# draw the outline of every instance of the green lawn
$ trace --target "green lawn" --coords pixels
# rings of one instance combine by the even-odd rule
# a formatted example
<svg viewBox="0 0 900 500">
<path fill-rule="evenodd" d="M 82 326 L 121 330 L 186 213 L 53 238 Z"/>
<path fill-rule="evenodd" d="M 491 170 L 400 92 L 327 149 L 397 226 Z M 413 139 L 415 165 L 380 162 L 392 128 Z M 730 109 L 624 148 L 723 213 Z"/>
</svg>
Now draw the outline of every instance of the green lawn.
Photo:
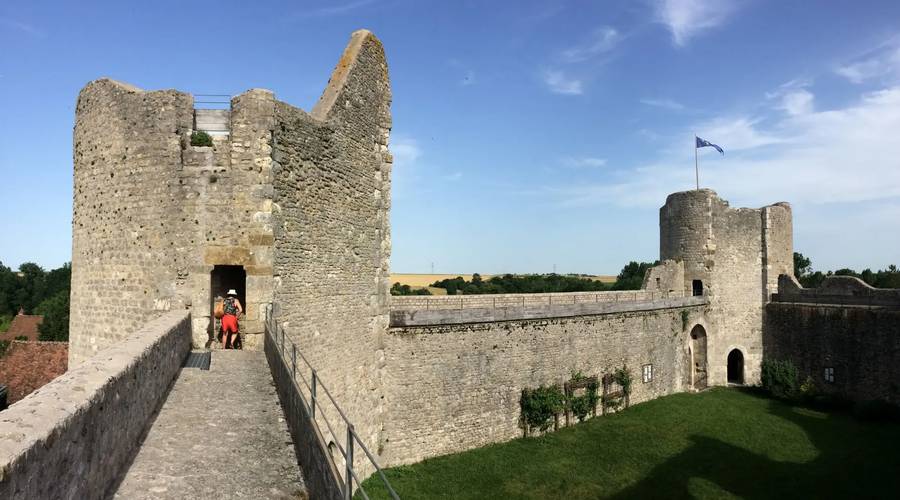
<svg viewBox="0 0 900 500">
<path fill-rule="evenodd" d="M 716 388 L 699 394 L 679 394 L 638 405 L 620 413 L 598 418 L 542 437 L 521 439 L 386 470 L 387 476 L 402 498 L 478 498 L 583 499 L 605 497 L 638 498 L 895 498 L 900 497 L 900 425 L 862 422 L 844 413 L 826 413 L 793 406 L 739 389 Z M 379 487 L 380 481 L 374 475 L 364 485 L 373 498 L 388 498 Z"/>
</svg>

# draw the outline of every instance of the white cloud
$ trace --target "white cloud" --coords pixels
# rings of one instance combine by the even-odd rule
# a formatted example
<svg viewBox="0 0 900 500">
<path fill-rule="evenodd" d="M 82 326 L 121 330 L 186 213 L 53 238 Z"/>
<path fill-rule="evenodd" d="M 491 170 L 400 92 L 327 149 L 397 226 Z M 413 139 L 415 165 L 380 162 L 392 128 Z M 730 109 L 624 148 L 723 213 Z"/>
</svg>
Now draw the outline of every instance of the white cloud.
<svg viewBox="0 0 900 500">
<path fill-rule="evenodd" d="M 592 157 L 567 157 L 562 160 L 562 163 L 566 166 L 580 168 L 597 168 L 605 166 L 607 162 L 607 159 Z"/>
<path fill-rule="evenodd" d="M 673 41 L 677 46 L 684 46 L 692 38 L 703 32 L 724 24 L 737 8 L 736 2 L 729 0 L 657 0 L 655 8 L 657 21 L 667 26 L 672 33 Z"/>
<path fill-rule="evenodd" d="M 879 77 L 893 77 L 900 76 L 900 42 L 893 41 L 876 49 L 867 56 L 861 59 L 839 67 L 834 70 L 837 74 L 844 77 L 853 83 L 860 84 L 868 80 Z"/>
<path fill-rule="evenodd" d="M 667 109 L 675 111 L 679 111 L 685 109 L 684 105 L 680 103 L 670 99 L 657 99 L 645 98 L 640 100 L 641 103 L 645 105 Z"/>
<path fill-rule="evenodd" d="M 796 91 L 790 92 L 782 96 L 780 108 L 790 115 L 801 115 L 813 112 L 813 107 L 814 95 L 805 89 L 801 89 Z"/>
<path fill-rule="evenodd" d="M 542 76 L 544 83 L 551 92 L 566 95 L 581 95 L 583 92 L 583 86 L 581 80 L 569 77 L 559 70 L 545 70 Z"/>
<path fill-rule="evenodd" d="M 395 136 L 391 142 L 389 148 L 394 158 L 394 167 L 401 168 L 407 167 L 415 164 L 416 160 L 421 156 L 422 152 L 415 139 L 410 137 L 409 136 Z"/>
<path fill-rule="evenodd" d="M 449 181 L 456 181 L 460 180 L 463 176 L 463 172 L 457 171 L 443 176 L 443 179 Z"/>
<path fill-rule="evenodd" d="M 779 86 L 775 91 L 765 93 L 766 99 L 778 101 L 774 108 L 784 111 L 790 115 L 799 115 L 809 113 L 813 111 L 814 103 L 814 95 L 806 89 L 813 83 L 808 79 L 794 79 Z"/>
<path fill-rule="evenodd" d="M 721 145 L 726 149 L 726 157 L 702 152 L 700 164 L 700 185 L 712 187 L 731 202 L 756 206 L 780 200 L 813 205 L 840 202 L 852 203 L 877 200 L 900 199 L 900 141 L 896 141 L 896 131 L 900 129 L 900 86 L 861 96 L 857 102 L 845 108 L 785 116 L 765 129 L 760 128 L 758 121 L 747 118 L 713 120 L 707 128 L 697 127 L 698 135 Z M 555 190 L 565 204 L 592 204 L 608 202 L 624 206 L 659 206 L 669 192 L 692 188 L 694 182 L 693 157 L 687 133 L 683 133 L 669 157 L 622 173 L 618 181 L 607 184 L 570 186 Z"/>
<path fill-rule="evenodd" d="M 564 62 L 571 63 L 581 62 L 612 50 L 622 38 L 617 30 L 608 26 L 603 26 L 594 30 L 587 41 L 581 44 L 574 46 L 562 51 L 561 56 Z"/>
</svg>

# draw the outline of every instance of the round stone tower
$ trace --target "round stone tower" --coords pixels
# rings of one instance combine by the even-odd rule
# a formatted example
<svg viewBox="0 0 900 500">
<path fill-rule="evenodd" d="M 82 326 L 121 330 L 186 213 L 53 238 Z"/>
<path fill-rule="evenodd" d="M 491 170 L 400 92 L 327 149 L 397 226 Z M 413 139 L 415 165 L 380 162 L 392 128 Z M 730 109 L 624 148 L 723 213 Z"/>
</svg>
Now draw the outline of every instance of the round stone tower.
<svg viewBox="0 0 900 500">
<path fill-rule="evenodd" d="M 707 348 L 709 384 L 720 385 L 728 382 L 753 383 L 759 381 L 759 368 L 762 358 L 762 334 L 764 307 L 771 294 L 777 292 L 778 274 L 793 274 L 792 221 L 790 204 L 779 203 L 758 209 L 732 208 L 712 190 L 702 189 L 675 193 L 668 196 L 665 204 L 660 210 L 660 260 L 670 259 L 683 262 L 685 295 L 707 295 L 710 304 L 707 317 L 711 327 Z M 729 361 L 741 360 L 742 368 L 738 374 L 733 365 L 729 373 Z"/>
</svg>

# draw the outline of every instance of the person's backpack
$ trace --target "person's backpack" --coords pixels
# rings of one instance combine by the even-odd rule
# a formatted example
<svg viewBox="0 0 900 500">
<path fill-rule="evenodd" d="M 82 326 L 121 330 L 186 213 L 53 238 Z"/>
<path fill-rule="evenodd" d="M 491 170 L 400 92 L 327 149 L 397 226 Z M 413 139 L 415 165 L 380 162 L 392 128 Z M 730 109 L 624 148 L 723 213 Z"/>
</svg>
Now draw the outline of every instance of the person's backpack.
<svg viewBox="0 0 900 500">
<path fill-rule="evenodd" d="M 214 315 L 216 319 L 220 319 L 225 315 L 224 306 L 224 299 L 219 299 L 215 301 L 214 311 Z"/>
</svg>

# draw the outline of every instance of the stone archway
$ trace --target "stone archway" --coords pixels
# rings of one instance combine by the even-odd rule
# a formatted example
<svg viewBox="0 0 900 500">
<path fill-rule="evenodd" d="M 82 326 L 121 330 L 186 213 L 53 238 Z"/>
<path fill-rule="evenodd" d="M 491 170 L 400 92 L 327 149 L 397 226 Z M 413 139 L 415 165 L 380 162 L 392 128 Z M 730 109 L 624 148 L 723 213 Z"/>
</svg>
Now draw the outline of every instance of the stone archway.
<svg viewBox="0 0 900 500">
<path fill-rule="evenodd" d="M 729 384 L 735 384 L 744 385 L 744 357 L 742 352 L 738 349 L 732 349 L 727 356 L 727 380 Z"/>
<path fill-rule="evenodd" d="M 691 387 L 695 390 L 703 389 L 707 387 L 707 334 L 703 326 L 698 324 L 693 327 L 690 334 L 691 338 L 691 344 L 690 348 L 691 358 Z"/>
</svg>

